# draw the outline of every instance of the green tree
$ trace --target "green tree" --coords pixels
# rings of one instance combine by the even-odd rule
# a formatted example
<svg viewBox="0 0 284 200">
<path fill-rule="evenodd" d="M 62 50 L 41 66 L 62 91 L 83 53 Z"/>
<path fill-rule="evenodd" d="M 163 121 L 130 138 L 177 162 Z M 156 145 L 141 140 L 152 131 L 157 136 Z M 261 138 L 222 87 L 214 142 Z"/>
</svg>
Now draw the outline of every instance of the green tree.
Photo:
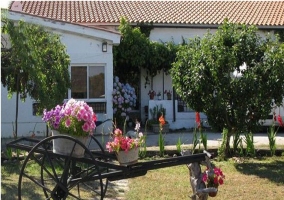
<svg viewBox="0 0 284 200">
<path fill-rule="evenodd" d="M 121 41 L 119 45 L 114 47 L 114 74 L 120 78 L 122 82 L 128 83 L 134 86 L 137 92 L 139 91 L 140 75 L 140 71 L 142 68 L 146 70 L 149 77 L 144 77 L 148 79 L 157 75 L 160 71 L 164 71 L 167 73 L 171 67 L 171 65 L 174 60 L 176 54 L 177 46 L 173 42 L 161 43 L 149 40 L 149 31 L 153 28 L 149 25 L 139 24 L 138 23 L 138 27 L 133 27 L 129 24 L 125 18 L 121 18 L 119 29 L 122 36 Z M 143 29 L 145 33 L 147 34 L 143 33 Z M 141 25 L 141 29 L 139 26 Z"/>
<path fill-rule="evenodd" d="M 222 26 L 220 26 L 215 34 L 207 33 L 202 39 L 197 37 L 189 40 L 187 45 L 181 46 L 177 53 L 177 58 L 170 72 L 173 79 L 173 84 L 177 92 L 190 107 L 199 112 L 203 112 L 207 115 L 209 123 L 213 128 L 227 130 L 222 132 L 227 135 L 227 140 L 223 141 L 224 145 L 223 157 L 227 157 L 231 154 L 229 145 L 230 137 L 236 133 L 245 131 L 254 132 L 258 130 L 262 119 L 266 119 L 272 108 L 273 103 L 279 105 L 283 102 L 284 92 L 284 44 L 272 39 L 268 37 L 262 39 L 257 33 L 257 28 L 253 26 L 240 25 L 231 23 L 225 20 Z M 235 76 L 234 72 L 243 73 L 240 77 Z M 241 67 L 245 63 L 246 69 Z"/>
<path fill-rule="evenodd" d="M 146 35 L 141 32 L 139 27 L 132 28 L 125 18 L 121 18 L 119 29 L 122 36 L 121 40 L 119 45 L 114 47 L 114 74 L 119 77 L 122 82 L 131 84 L 135 86 L 139 83 L 140 77 L 140 73 L 141 67 L 146 65 L 147 58 L 149 60 L 149 52 L 150 44 L 149 40 Z"/>
<path fill-rule="evenodd" d="M 17 96 L 16 99 L 16 135 L 17 133 L 17 125 L 18 105 L 19 93 L 21 99 L 24 101 L 28 94 L 33 99 L 38 102 L 38 110 L 40 114 L 44 108 L 50 109 L 63 101 L 66 96 L 67 92 L 70 87 L 70 77 L 68 69 L 70 61 L 69 56 L 67 55 L 65 46 L 61 43 L 59 35 L 53 34 L 45 30 L 41 26 L 20 21 L 16 24 L 5 17 L 1 19 L 2 23 L 1 52 L 1 81 L 4 87 L 7 87 L 10 98 L 15 92 Z M 5 40 L 5 35 L 8 36 Z"/>
</svg>

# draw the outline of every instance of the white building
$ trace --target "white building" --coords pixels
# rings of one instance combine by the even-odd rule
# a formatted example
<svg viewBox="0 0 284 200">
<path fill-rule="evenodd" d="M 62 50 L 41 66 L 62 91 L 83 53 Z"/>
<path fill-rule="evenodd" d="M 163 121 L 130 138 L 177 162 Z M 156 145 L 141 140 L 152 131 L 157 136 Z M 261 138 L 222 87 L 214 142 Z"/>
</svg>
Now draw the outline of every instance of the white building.
<svg viewBox="0 0 284 200">
<path fill-rule="evenodd" d="M 228 18 L 230 22 L 239 23 L 244 23 L 250 25 L 257 25 L 261 34 L 278 30 L 284 30 L 284 16 L 279 10 L 284 10 L 284 1 L 207 1 L 123 1 L 105 1 L 50 1 L 14 2 L 9 9 L 18 11 L 17 15 L 20 19 L 20 12 L 35 15 L 26 17 L 33 18 L 37 18 L 41 24 L 63 35 L 62 40 L 66 45 L 71 58 L 71 66 L 88 65 L 103 67 L 106 80 L 105 85 L 106 96 L 103 98 L 95 99 L 83 98 L 87 101 L 94 101 L 98 103 L 106 103 L 106 112 L 104 116 L 100 116 L 100 120 L 112 117 L 111 98 L 112 82 L 112 46 L 119 43 L 118 27 L 122 16 L 126 17 L 129 23 L 134 26 L 140 23 L 151 24 L 150 40 L 163 42 L 172 41 L 177 44 L 182 42 L 182 39 L 186 39 L 204 35 L 210 29 L 212 33 L 220 26 L 225 18 Z M 143 122 L 146 117 L 145 106 L 151 107 L 162 104 L 167 108 L 166 120 L 170 123 L 170 129 L 190 128 L 195 127 L 195 111 L 188 109 L 177 100 L 166 100 L 166 95 L 164 95 L 161 101 L 157 100 L 149 101 L 148 92 L 151 86 L 156 92 L 172 89 L 172 78 L 162 73 L 154 77 L 150 86 L 144 87 L 144 80 L 145 72 L 141 71 L 141 78 L 140 89 L 141 103 L 138 112 Z M 33 120 L 38 119 L 36 129 L 40 134 L 45 131 L 45 127 L 39 127 L 41 120 L 27 113 L 32 112 L 32 102 L 28 102 L 20 105 L 23 112 L 19 114 L 19 119 L 26 119 L 20 126 L 19 130 L 23 130 L 23 134 L 27 134 L 34 129 L 35 124 Z M 7 108 L 13 108 L 15 100 L 6 100 L 6 95 L 2 88 L 2 137 L 10 136 L 12 131 L 12 123 L 14 119 L 13 111 Z M 103 40 L 108 42 L 108 51 L 104 53 L 100 51 Z M 110 32 L 97 29 L 97 27 L 101 27 L 110 30 Z M 205 115 L 201 114 L 201 118 L 206 119 Z M 21 127 L 25 124 L 25 128 Z"/>
<path fill-rule="evenodd" d="M 68 91 L 68 97 L 74 96 L 78 96 L 78 98 L 84 98 L 85 95 L 89 97 L 84 99 L 92 106 L 100 121 L 104 121 L 105 119 L 112 118 L 113 109 L 112 108 L 113 58 L 112 51 L 113 45 L 118 45 L 120 41 L 120 34 L 112 31 L 99 28 L 86 27 L 86 26 L 36 16 L 15 11 L 9 11 L 7 17 L 16 22 L 20 20 L 30 23 L 37 24 L 43 26 L 46 30 L 51 31 L 60 35 L 61 41 L 66 47 L 68 55 L 70 56 L 70 65 L 69 67 L 71 75 L 75 81 L 75 77 L 84 74 L 83 80 L 87 80 L 96 75 L 100 75 L 100 79 L 104 83 L 99 86 L 104 91 L 104 95 L 98 96 L 92 90 L 82 89 L 84 85 L 84 81 L 77 83 L 80 87 L 73 87 L 74 89 Z M 33 113 L 33 105 L 35 102 L 28 97 L 25 102 L 19 101 L 18 130 L 18 136 L 28 136 L 34 133 L 38 136 L 46 136 L 46 124 L 42 121 L 41 116 L 35 116 Z M 1 86 L 1 137 L 13 137 L 13 132 L 15 125 L 16 99 L 14 94 L 11 100 L 7 98 L 7 89 Z M 107 49 L 103 51 L 102 47 L 103 43 L 107 45 Z M 88 87 L 89 81 L 85 81 L 87 89 Z"/>
</svg>

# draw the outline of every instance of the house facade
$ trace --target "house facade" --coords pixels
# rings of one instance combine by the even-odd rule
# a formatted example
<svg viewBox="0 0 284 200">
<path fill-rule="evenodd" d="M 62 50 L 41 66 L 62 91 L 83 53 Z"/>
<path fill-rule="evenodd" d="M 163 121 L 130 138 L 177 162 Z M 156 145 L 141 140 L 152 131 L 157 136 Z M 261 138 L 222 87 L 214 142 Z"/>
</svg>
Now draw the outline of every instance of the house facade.
<svg viewBox="0 0 284 200">
<path fill-rule="evenodd" d="M 94 111 L 97 115 L 99 121 L 103 121 L 112 117 L 112 108 L 113 58 L 112 51 L 113 45 L 118 45 L 120 41 L 120 34 L 100 28 L 95 28 L 87 27 L 82 25 L 69 23 L 57 20 L 40 17 L 15 11 L 9 11 L 6 17 L 16 22 L 20 20 L 30 23 L 37 24 L 44 27 L 46 30 L 60 35 L 61 42 L 66 46 L 67 53 L 70 57 L 70 64 L 69 68 L 71 76 L 72 89 L 68 91 L 68 98 L 84 99 L 93 107 Z M 36 103 L 28 97 L 25 102 L 19 101 L 18 130 L 18 136 L 29 136 L 33 134 L 37 136 L 43 136 L 47 135 L 46 123 L 42 122 L 41 116 L 36 116 L 34 111 Z M 1 137 L 13 137 L 13 133 L 15 126 L 16 100 L 15 93 L 11 99 L 7 98 L 8 93 L 6 88 L 1 85 Z M 110 120 L 108 125 L 111 126 Z"/>
<path fill-rule="evenodd" d="M 172 41 L 176 44 L 181 43 L 183 39 L 193 38 L 197 36 L 202 37 L 208 30 L 214 33 L 227 17 L 233 23 L 243 23 L 257 26 L 260 34 L 264 35 L 269 32 L 272 33 L 276 30 L 284 31 L 284 1 L 201 1 L 145 1 L 58 1 L 48 2 L 44 1 L 14 2 L 10 7 L 11 10 L 16 10 L 23 13 L 27 13 L 46 18 L 51 19 L 78 24 L 90 27 L 100 27 L 117 33 L 121 17 L 125 17 L 131 25 L 135 26 L 143 24 L 150 25 L 152 29 L 150 33 L 149 39 L 153 41 L 164 42 Z M 166 119 L 170 124 L 171 129 L 191 128 L 195 127 L 195 111 L 189 108 L 179 99 L 168 100 L 163 91 L 168 90 L 172 90 L 172 81 L 171 76 L 161 73 L 151 79 L 149 84 L 144 87 L 146 72 L 142 70 L 141 75 L 141 83 L 139 92 L 140 100 L 139 111 L 134 111 L 143 122 L 150 117 L 150 109 L 157 105 L 163 105 L 167 110 Z M 163 94 L 160 101 L 156 95 L 155 100 L 150 100 L 148 94 L 150 89 Z M 206 120 L 206 116 L 201 113 L 201 119 Z"/>
</svg>

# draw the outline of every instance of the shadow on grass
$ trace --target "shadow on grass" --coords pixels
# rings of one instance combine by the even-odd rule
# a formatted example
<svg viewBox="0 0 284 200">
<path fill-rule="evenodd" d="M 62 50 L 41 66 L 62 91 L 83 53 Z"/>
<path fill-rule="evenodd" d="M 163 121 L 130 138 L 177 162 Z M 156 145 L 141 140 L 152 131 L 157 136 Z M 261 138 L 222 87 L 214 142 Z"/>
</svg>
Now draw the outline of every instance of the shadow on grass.
<svg viewBox="0 0 284 200">
<path fill-rule="evenodd" d="M 22 166 L 22 162 L 18 161 L 7 162 L 9 163 L 2 163 L 1 168 L 1 199 L 8 200 L 13 200 L 18 199 L 18 185 L 19 177 Z M 44 193 L 43 189 L 39 186 L 35 184 L 30 181 L 21 183 L 22 190 L 21 188 L 21 198 L 29 200 L 37 200 L 44 199 Z M 84 185 L 80 184 L 80 194 L 84 196 L 92 197 L 92 199 L 100 199 L 100 186 L 97 190 L 98 194 L 88 188 L 84 187 Z M 107 197 L 112 198 L 118 197 L 120 193 L 124 193 L 126 191 L 117 190 L 118 187 L 114 183 L 110 183 L 106 195 Z M 76 196 L 78 195 L 77 191 L 77 187 L 71 192 Z M 91 181 L 91 185 L 94 186 L 99 181 Z M 35 168 L 31 170 L 41 170 Z"/>
<path fill-rule="evenodd" d="M 21 162 L 17 161 L 13 161 L 15 162 L 2 163 L 1 168 L 1 199 L 9 200 L 13 200 L 18 199 L 18 186 L 19 176 L 21 168 L 22 167 Z M 39 194 L 35 192 L 38 188 L 37 186 L 33 185 L 24 185 L 22 191 L 22 199 L 42 199 L 42 194 Z"/>
<path fill-rule="evenodd" d="M 268 163 L 264 162 L 259 162 L 241 163 L 235 164 L 236 169 L 242 173 L 246 175 L 253 175 L 257 176 L 261 178 L 265 178 L 271 181 L 272 182 L 277 183 L 284 184 L 284 162 L 283 157 L 281 161 L 276 159 L 273 161 Z"/>
</svg>

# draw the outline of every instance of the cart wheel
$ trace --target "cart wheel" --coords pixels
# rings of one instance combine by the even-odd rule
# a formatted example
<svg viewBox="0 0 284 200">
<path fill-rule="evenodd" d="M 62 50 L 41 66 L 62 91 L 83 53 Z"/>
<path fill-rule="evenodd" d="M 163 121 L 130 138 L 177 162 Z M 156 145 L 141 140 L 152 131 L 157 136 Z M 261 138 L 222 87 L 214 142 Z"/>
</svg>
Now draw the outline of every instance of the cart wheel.
<svg viewBox="0 0 284 200">
<path fill-rule="evenodd" d="M 86 143 L 86 147 L 90 150 L 95 158 L 96 159 L 97 159 L 104 162 L 109 162 L 113 159 L 109 156 L 108 158 L 107 154 L 108 155 L 105 151 L 101 143 L 92 135 L 88 140 Z M 84 186 L 88 188 L 94 192 L 98 194 L 100 194 L 100 189 L 102 186 L 103 190 L 103 196 L 104 198 L 108 187 L 109 182 L 108 178 L 103 178 L 101 184 L 100 180 L 96 180 L 92 182 L 86 182 L 82 183 Z M 109 171 L 109 169 L 107 167 L 99 166 L 101 174 L 110 172 Z"/>
<path fill-rule="evenodd" d="M 101 175 L 100 169 L 95 158 L 91 152 L 83 143 L 72 137 L 63 135 L 58 136 L 51 136 L 41 141 L 33 147 L 24 161 L 19 177 L 18 190 L 18 195 L 19 199 L 27 196 L 27 199 L 35 198 L 42 199 L 42 190 L 46 199 L 56 199 L 60 200 L 65 199 L 88 199 L 93 198 L 99 193 L 101 199 L 103 199 L 105 193 L 105 189 Z M 85 152 L 85 156 L 82 158 L 78 158 L 71 156 L 74 150 L 68 155 L 61 155 L 53 152 L 52 147 L 53 141 L 60 139 L 64 139 L 74 141 L 74 146 L 78 145 L 84 148 Z M 99 192 L 96 193 L 92 192 L 79 183 L 86 183 L 93 182 L 97 179 L 100 183 Z M 35 192 L 32 194 L 25 193 L 25 191 L 31 191 L 31 189 Z"/>
</svg>

